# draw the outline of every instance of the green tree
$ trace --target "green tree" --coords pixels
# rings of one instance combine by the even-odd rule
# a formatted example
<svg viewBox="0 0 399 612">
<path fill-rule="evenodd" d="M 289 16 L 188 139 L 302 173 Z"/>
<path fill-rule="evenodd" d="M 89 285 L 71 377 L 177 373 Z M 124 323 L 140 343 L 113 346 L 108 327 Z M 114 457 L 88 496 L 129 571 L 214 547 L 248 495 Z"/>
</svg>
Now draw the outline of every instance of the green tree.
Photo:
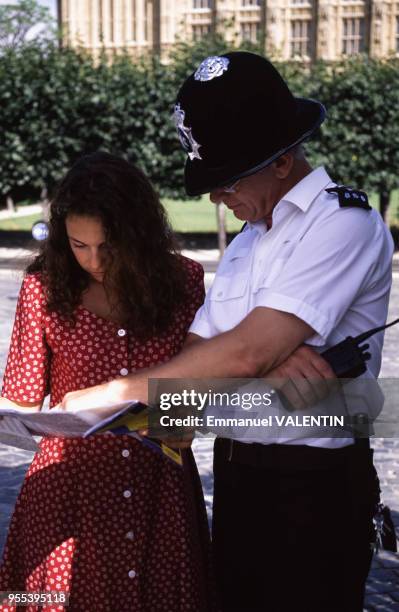
<svg viewBox="0 0 399 612">
<path fill-rule="evenodd" d="M 32 33 L 34 28 L 39 28 L 35 36 L 37 38 L 47 37 L 50 33 L 54 31 L 54 21 L 47 7 L 41 6 L 37 0 L 19 0 L 19 3 L 0 6 L 0 48 L 14 48 L 26 43 Z"/>
<path fill-rule="evenodd" d="M 398 187 L 399 155 L 399 63 L 397 59 L 386 60 L 376 59 L 361 56 L 331 65 L 320 62 L 313 69 L 309 78 L 303 80 L 303 89 L 305 94 L 320 100 L 327 106 L 327 119 L 320 132 L 318 139 L 309 143 L 308 148 L 315 162 L 325 164 L 335 179 L 345 184 L 379 193 L 381 215 L 386 218 L 392 190 Z"/>
<path fill-rule="evenodd" d="M 223 53 L 233 48 L 220 36 L 213 36 L 195 43 L 180 42 L 170 55 L 168 65 L 162 64 L 158 56 L 147 56 L 133 62 L 127 54 L 117 56 L 111 63 L 104 54 L 96 61 L 84 51 L 58 47 L 55 42 L 38 42 L 6 48 L 0 54 L 0 134 L 0 195 L 13 196 L 21 189 L 34 188 L 39 192 L 44 187 L 51 189 L 71 164 L 81 155 L 101 148 L 122 156 L 136 163 L 149 175 L 163 196 L 184 197 L 183 174 L 185 155 L 177 138 L 173 120 L 174 103 L 179 86 L 206 56 Z M 379 193 L 382 214 L 386 212 L 392 190 L 397 187 L 399 160 L 399 61 L 394 59 L 387 61 L 358 58 L 332 65 L 320 62 L 308 68 L 296 63 L 285 63 L 278 66 L 295 94 L 318 99 L 326 105 L 328 116 L 320 132 L 306 145 L 313 164 L 323 163 L 338 182 Z M 247 45 L 235 49 L 259 50 Z"/>
</svg>

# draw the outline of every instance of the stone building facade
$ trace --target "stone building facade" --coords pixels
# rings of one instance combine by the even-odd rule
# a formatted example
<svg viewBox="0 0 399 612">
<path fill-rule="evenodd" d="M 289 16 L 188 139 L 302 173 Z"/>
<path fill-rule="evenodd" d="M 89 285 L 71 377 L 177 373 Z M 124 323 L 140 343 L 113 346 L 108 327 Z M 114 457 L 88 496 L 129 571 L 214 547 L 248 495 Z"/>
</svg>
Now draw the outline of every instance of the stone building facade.
<svg viewBox="0 0 399 612">
<path fill-rule="evenodd" d="M 65 41 L 74 46 L 81 45 L 97 56 L 103 46 L 110 55 L 125 48 L 134 54 L 147 50 L 154 50 L 166 55 L 168 49 L 179 39 L 199 39 L 216 30 L 223 31 L 227 37 L 261 41 L 267 54 L 282 59 L 297 58 L 307 61 L 317 58 L 335 60 L 342 56 L 365 52 L 377 58 L 399 53 L 399 0 L 58 0 L 59 20 L 63 27 Z"/>
</svg>

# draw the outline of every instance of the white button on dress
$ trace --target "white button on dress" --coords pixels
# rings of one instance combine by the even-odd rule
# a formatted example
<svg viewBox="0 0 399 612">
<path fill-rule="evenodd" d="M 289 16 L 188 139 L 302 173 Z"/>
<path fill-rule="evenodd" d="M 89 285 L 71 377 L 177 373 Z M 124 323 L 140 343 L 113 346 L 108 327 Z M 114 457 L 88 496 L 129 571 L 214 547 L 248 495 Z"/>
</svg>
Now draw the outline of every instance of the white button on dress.
<svg viewBox="0 0 399 612">
<path fill-rule="evenodd" d="M 123 367 L 120 371 L 120 373 L 122 376 L 126 376 L 128 373 L 128 369 L 124 368 Z"/>
<path fill-rule="evenodd" d="M 123 496 L 127 499 L 130 498 L 132 494 L 130 490 L 126 490 L 123 492 Z"/>
<path fill-rule="evenodd" d="M 124 457 L 128 457 L 130 455 L 130 451 L 128 449 L 124 449 L 123 451 L 122 449 L 122 456 Z"/>
<path fill-rule="evenodd" d="M 127 333 L 125 329 L 120 329 L 118 330 L 118 334 L 120 337 L 124 337 L 126 334 Z"/>
<path fill-rule="evenodd" d="M 134 570 L 130 570 L 128 573 L 129 578 L 134 578 L 136 576 L 136 572 Z"/>
<path fill-rule="evenodd" d="M 134 532 L 132 531 L 128 531 L 126 534 L 126 538 L 130 540 L 133 540 L 134 538 Z"/>
</svg>

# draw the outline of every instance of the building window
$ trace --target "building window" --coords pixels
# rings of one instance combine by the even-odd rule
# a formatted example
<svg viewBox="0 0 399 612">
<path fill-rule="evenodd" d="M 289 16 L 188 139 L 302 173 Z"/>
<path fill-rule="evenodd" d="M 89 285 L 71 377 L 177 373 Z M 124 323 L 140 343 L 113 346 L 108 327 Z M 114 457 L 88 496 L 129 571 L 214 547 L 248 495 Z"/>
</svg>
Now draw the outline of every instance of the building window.
<svg viewBox="0 0 399 612">
<path fill-rule="evenodd" d="M 136 12 L 136 0 L 131 0 L 131 36 L 133 41 L 137 41 L 137 33 Z"/>
<path fill-rule="evenodd" d="M 198 9 L 211 8 L 211 0 L 193 0 L 193 7 L 194 9 Z"/>
<path fill-rule="evenodd" d="M 249 41 L 255 43 L 257 43 L 260 37 L 260 24 L 257 22 L 243 22 L 240 24 L 241 30 L 241 41 Z"/>
<path fill-rule="evenodd" d="M 364 18 L 358 17 L 351 18 L 343 18 L 343 28 L 342 51 L 344 55 L 351 55 L 361 53 L 365 50 L 364 31 Z"/>
<path fill-rule="evenodd" d="M 311 53 L 311 49 L 310 30 L 311 24 L 309 20 L 296 20 L 292 20 L 291 23 L 290 52 L 290 58 L 299 57 L 310 57 Z"/>
<path fill-rule="evenodd" d="M 79 23 L 76 34 L 80 44 L 85 45 L 90 44 L 91 36 L 91 28 L 90 30 L 91 22 L 91 8 L 88 0 L 81 0 L 81 12 L 79 15 Z"/>
<path fill-rule="evenodd" d="M 99 0 L 98 7 L 98 28 L 99 38 L 102 43 L 104 40 L 103 19 L 103 5 L 102 0 Z"/>
<path fill-rule="evenodd" d="M 211 33 L 211 28 L 210 24 L 196 24 L 192 26 L 192 30 L 193 40 L 196 41 L 200 40 Z"/>
<path fill-rule="evenodd" d="M 114 42 L 114 0 L 109 0 L 109 23 L 110 43 Z"/>
<path fill-rule="evenodd" d="M 144 41 L 148 41 L 150 38 L 150 33 L 149 29 L 150 25 L 148 13 L 148 3 L 144 1 Z"/>
<path fill-rule="evenodd" d="M 258 6 L 262 5 L 261 4 L 261 0 L 241 0 L 241 5 L 245 7 Z"/>
</svg>

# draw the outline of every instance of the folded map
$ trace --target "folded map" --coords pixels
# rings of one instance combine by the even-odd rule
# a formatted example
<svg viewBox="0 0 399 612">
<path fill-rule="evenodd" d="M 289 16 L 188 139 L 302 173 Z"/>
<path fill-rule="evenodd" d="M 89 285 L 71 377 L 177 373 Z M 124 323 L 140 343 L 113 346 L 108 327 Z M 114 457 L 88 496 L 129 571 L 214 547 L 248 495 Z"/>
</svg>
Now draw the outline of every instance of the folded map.
<svg viewBox="0 0 399 612">
<path fill-rule="evenodd" d="M 180 452 L 169 447 L 161 441 L 141 436 L 137 432 L 148 428 L 148 417 L 149 407 L 135 400 L 130 400 L 102 409 L 81 409 L 74 411 L 66 411 L 56 408 L 38 411 L 27 408 L 0 408 L 0 443 L 19 448 L 40 452 L 40 448 L 34 436 L 78 437 L 86 438 L 92 435 L 108 433 L 115 435 L 127 434 L 134 437 L 151 449 L 162 454 L 177 464 L 182 465 L 182 458 Z"/>
</svg>

